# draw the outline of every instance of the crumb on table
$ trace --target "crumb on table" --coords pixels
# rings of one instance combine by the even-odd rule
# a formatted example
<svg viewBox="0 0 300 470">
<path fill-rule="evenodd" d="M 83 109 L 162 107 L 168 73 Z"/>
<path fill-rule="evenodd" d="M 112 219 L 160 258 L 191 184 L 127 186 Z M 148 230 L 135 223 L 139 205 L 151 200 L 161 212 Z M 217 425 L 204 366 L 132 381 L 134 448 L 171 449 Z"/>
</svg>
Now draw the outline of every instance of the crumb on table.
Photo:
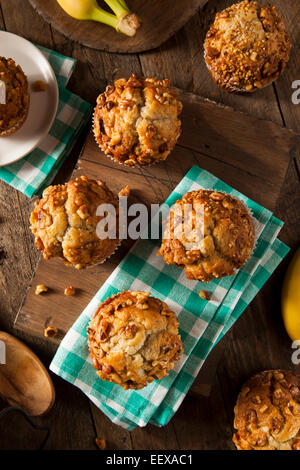
<svg viewBox="0 0 300 470">
<path fill-rule="evenodd" d="M 74 286 L 69 286 L 67 287 L 66 287 L 64 291 L 64 295 L 68 296 L 73 295 L 75 294 L 76 290 Z"/>
<path fill-rule="evenodd" d="M 97 446 L 100 450 L 105 450 L 106 448 L 106 440 L 98 437 L 96 437 L 95 442 Z"/>
<path fill-rule="evenodd" d="M 201 290 L 199 293 L 199 295 L 202 299 L 206 300 L 210 300 L 211 297 L 209 292 L 204 290 Z"/>
<path fill-rule="evenodd" d="M 41 293 L 46 292 L 48 291 L 48 287 L 43 284 L 41 284 L 36 286 L 35 293 L 36 295 L 40 295 Z"/>
<path fill-rule="evenodd" d="M 124 188 L 122 188 L 118 195 L 120 199 L 120 197 L 126 197 L 128 198 L 130 194 L 130 188 L 127 184 Z"/>
<path fill-rule="evenodd" d="M 56 327 L 52 326 L 48 326 L 44 331 L 44 336 L 48 338 L 51 338 L 57 335 L 58 331 L 58 329 Z"/>
</svg>

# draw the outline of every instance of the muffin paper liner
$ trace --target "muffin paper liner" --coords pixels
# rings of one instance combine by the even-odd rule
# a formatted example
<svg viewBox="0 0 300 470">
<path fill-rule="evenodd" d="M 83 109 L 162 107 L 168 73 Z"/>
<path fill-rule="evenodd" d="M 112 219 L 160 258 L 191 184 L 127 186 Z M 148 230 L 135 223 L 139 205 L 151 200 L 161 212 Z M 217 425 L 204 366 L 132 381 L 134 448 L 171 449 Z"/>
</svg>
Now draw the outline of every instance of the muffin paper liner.
<svg viewBox="0 0 300 470">
<path fill-rule="evenodd" d="M 86 269 L 95 268 L 93 267 L 101 265 L 107 261 L 117 252 L 120 247 L 122 243 L 122 240 L 120 240 L 118 244 L 116 246 L 113 252 L 107 257 L 102 261 L 98 263 L 91 265 L 87 266 Z"/>
<path fill-rule="evenodd" d="M 155 425 L 160 426 L 167 424 L 179 407 L 212 348 L 234 323 L 264 284 L 290 249 L 276 238 L 283 225 L 272 213 L 207 172 L 194 165 L 164 203 L 169 208 L 187 192 L 199 189 L 212 189 L 228 193 L 244 202 L 252 213 L 257 225 L 257 241 L 254 251 L 248 260 L 236 274 L 206 283 L 188 280 L 183 270 L 173 265 L 166 265 L 161 257 L 156 255 L 160 245 L 160 240 L 139 239 L 128 254 L 105 282 L 64 338 L 50 366 L 51 370 L 81 389 L 113 422 L 131 430 L 137 426 L 144 426 L 150 422 Z M 159 381 L 155 381 L 141 390 L 123 390 L 120 386 L 100 380 L 92 365 L 88 349 L 86 329 L 100 303 L 109 297 L 124 290 L 136 290 L 147 291 L 153 296 L 167 303 L 176 314 L 179 321 L 179 330 L 183 344 L 184 352 L 168 376 Z M 202 289 L 208 291 L 211 295 L 209 302 L 199 297 L 199 293 Z"/>
</svg>

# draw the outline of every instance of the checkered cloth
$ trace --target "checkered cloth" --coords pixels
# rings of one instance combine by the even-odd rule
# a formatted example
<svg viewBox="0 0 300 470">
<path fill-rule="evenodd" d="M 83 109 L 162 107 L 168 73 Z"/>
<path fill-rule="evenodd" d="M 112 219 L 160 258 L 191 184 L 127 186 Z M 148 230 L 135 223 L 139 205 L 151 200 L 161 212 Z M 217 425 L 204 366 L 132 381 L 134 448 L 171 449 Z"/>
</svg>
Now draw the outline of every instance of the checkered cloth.
<svg viewBox="0 0 300 470">
<path fill-rule="evenodd" d="M 290 249 L 276 238 L 283 224 L 272 213 L 233 189 L 209 173 L 194 165 L 165 202 L 169 208 L 188 191 L 202 188 L 223 191 L 238 197 L 246 203 L 253 214 L 257 241 L 255 249 L 248 261 L 235 275 L 205 284 L 187 279 L 183 270 L 171 265 L 165 264 L 162 257 L 156 256 L 159 245 L 158 240 L 148 240 L 140 239 L 103 285 L 64 338 L 50 366 L 51 370 L 79 388 L 114 422 L 131 431 L 136 425 L 144 426 L 149 422 L 159 426 L 167 424 L 182 402 L 212 348 L 234 323 L 274 271 Z M 166 302 L 177 315 L 180 323 L 180 333 L 183 343 L 184 353 L 168 376 L 159 381 L 155 381 L 140 391 L 125 391 L 117 385 L 102 381 L 98 378 L 92 365 L 88 350 L 86 329 L 97 308 L 106 298 L 122 290 L 143 290 Z M 199 292 L 204 289 L 212 294 L 209 302 L 199 297 Z"/>
<path fill-rule="evenodd" d="M 76 64 L 75 60 L 40 46 L 37 46 L 43 53 L 51 65 L 55 73 L 59 88 L 59 102 L 57 114 L 54 123 L 47 136 L 39 145 L 39 146 L 28 155 L 22 159 L 12 164 L 0 168 L 0 178 L 4 181 L 29 197 L 41 193 L 52 181 L 66 158 L 69 154 L 80 133 L 90 116 L 91 110 L 91 105 L 65 88 L 71 76 Z"/>
</svg>

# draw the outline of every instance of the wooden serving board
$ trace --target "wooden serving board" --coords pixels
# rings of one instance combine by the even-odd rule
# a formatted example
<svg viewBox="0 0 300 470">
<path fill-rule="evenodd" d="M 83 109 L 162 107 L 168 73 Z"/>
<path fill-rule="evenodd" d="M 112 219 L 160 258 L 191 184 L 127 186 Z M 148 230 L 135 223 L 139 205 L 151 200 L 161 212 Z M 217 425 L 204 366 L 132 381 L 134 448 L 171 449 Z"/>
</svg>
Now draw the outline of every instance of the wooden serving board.
<svg viewBox="0 0 300 470">
<path fill-rule="evenodd" d="M 183 27 L 188 20 L 195 14 L 198 9 L 206 4 L 208 0 L 188 0 L 186 3 L 181 0 L 153 0 L 149 1 L 133 0 L 128 0 L 128 5 L 132 11 L 136 13 L 141 21 L 141 26 L 134 37 L 130 38 L 116 32 L 114 29 L 100 23 L 92 21 L 83 21 L 77 20 L 65 13 L 56 0 L 30 0 L 31 4 L 43 17 L 48 22 L 56 29 L 71 39 L 85 46 L 100 50 L 105 50 L 110 52 L 133 53 L 141 52 L 159 47 L 162 43 L 169 39 L 173 34 Z M 108 6 L 103 2 L 97 2 L 104 8 L 109 10 Z"/>
<path fill-rule="evenodd" d="M 105 181 L 115 193 L 128 183 L 132 189 L 132 202 L 155 203 L 162 203 L 191 167 L 196 164 L 209 171 L 249 197 L 273 211 L 294 149 L 300 145 L 300 138 L 294 133 L 271 122 L 257 119 L 189 93 L 181 93 L 184 109 L 182 115 L 182 134 L 178 144 L 166 161 L 147 168 L 131 169 L 113 162 L 99 150 L 91 133 L 87 139 L 73 176 L 85 175 Z M 94 295 L 127 252 L 133 242 L 125 241 L 117 252 L 104 264 L 81 271 L 65 266 L 60 259 L 41 260 L 35 273 L 23 304 L 15 320 L 15 328 L 27 332 L 43 338 L 44 328 L 50 325 L 59 328 L 59 335 L 52 340 L 58 343 Z M 49 287 L 49 293 L 35 296 L 35 286 L 42 283 Z M 74 285 L 77 291 L 75 296 L 64 296 L 64 288 L 70 285 Z"/>
</svg>

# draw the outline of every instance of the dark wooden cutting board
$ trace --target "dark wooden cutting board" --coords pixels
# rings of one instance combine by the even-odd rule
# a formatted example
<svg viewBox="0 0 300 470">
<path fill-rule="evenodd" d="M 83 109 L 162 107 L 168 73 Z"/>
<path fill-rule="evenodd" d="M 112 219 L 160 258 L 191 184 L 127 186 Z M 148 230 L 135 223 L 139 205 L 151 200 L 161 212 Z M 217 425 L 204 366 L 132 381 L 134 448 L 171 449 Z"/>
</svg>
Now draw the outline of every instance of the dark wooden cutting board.
<svg viewBox="0 0 300 470">
<path fill-rule="evenodd" d="M 137 14 L 141 21 L 141 26 L 134 37 L 130 38 L 116 32 L 114 29 L 100 23 L 92 21 L 83 21 L 77 20 L 65 13 L 56 0 L 30 0 L 31 4 L 43 17 L 48 22 L 56 29 L 69 38 L 85 46 L 100 50 L 105 50 L 110 52 L 133 53 L 141 52 L 159 47 L 164 42 L 170 38 L 173 34 L 183 27 L 188 20 L 195 14 L 198 9 L 206 4 L 208 0 L 189 0 L 185 2 L 182 0 L 153 0 L 149 1 L 133 0 L 128 0 L 128 5 L 133 12 Z M 99 1 L 99 3 L 104 9 L 110 10 L 104 2 Z"/>
<path fill-rule="evenodd" d="M 129 184 L 132 189 L 132 202 L 155 203 L 162 203 L 191 167 L 196 164 L 212 173 L 227 183 L 269 209 L 274 211 L 281 186 L 283 182 L 291 156 L 300 143 L 300 138 L 294 133 L 271 122 L 257 119 L 189 93 L 181 93 L 184 109 L 182 116 L 182 134 L 178 144 L 166 161 L 147 168 L 131 169 L 113 162 L 99 150 L 91 133 L 88 137 L 73 176 L 85 175 L 103 180 L 117 193 L 124 185 Z M 66 267 L 58 258 L 47 261 L 41 260 L 35 273 L 23 304 L 15 320 L 15 327 L 39 337 L 43 336 L 45 326 L 54 325 L 59 329 L 59 335 L 51 341 L 59 342 L 103 283 L 125 255 L 132 242 L 125 241 L 115 255 L 104 264 L 81 271 Z M 43 295 L 35 296 L 35 287 L 39 284 L 44 284 L 49 287 L 49 292 Z M 76 296 L 64 297 L 64 288 L 72 284 L 77 289 Z M 200 377 L 198 384 L 203 381 Z"/>
</svg>

